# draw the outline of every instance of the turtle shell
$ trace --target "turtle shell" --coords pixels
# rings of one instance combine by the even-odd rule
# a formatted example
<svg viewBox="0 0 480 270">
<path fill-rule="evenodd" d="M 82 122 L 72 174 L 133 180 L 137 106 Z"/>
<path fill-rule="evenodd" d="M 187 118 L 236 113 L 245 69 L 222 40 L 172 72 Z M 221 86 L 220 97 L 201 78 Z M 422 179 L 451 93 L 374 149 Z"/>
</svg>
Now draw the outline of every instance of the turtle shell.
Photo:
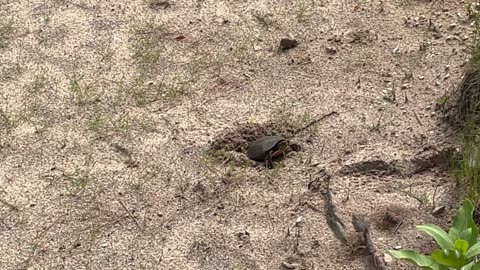
<svg viewBox="0 0 480 270">
<path fill-rule="evenodd" d="M 286 139 L 281 136 L 266 136 L 258 139 L 254 141 L 248 146 L 247 151 L 247 156 L 251 159 L 259 162 L 263 162 L 271 150 L 276 150 L 281 144 L 286 143 Z"/>
</svg>

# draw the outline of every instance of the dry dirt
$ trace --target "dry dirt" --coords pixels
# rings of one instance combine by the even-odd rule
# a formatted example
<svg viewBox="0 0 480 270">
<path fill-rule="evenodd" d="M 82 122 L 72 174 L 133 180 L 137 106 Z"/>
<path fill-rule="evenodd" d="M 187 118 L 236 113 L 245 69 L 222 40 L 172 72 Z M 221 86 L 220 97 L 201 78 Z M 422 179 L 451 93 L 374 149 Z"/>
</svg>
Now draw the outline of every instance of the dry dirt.
<svg viewBox="0 0 480 270">
<path fill-rule="evenodd" d="M 369 256 L 356 253 L 336 239 L 326 223 L 323 196 L 315 186 L 324 181 L 323 170 L 331 175 L 331 189 L 337 212 L 347 226 L 347 235 L 352 235 L 351 215 L 358 212 L 370 217 L 373 240 L 382 253 L 397 246 L 431 251 L 431 239 L 416 231 L 414 225 L 431 222 L 446 226 L 458 205 L 453 178 L 442 165 L 443 154 L 448 152 L 451 131 L 441 118 L 443 112 L 436 110 L 436 101 L 453 90 L 461 77 L 466 44 L 473 32 L 462 1 L 391 0 L 377 1 L 351 0 L 245 1 L 173 0 L 166 4 L 160 1 L 26 0 L 0 0 L 0 269 L 289 269 L 374 269 Z M 269 170 L 237 161 L 241 153 L 228 146 L 246 144 L 250 138 L 270 132 L 288 132 L 332 111 L 339 112 L 295 136 L 294 140 L 303 147 Z M 293 34 L 299 46 L 279 53 L 279 40 Z M 389 269 L 413 269 L 410 265 L 386 258 Z M 431 215 L 432 206 L 446 205 L 446 212 L 438 218 Z"/>
</svg>

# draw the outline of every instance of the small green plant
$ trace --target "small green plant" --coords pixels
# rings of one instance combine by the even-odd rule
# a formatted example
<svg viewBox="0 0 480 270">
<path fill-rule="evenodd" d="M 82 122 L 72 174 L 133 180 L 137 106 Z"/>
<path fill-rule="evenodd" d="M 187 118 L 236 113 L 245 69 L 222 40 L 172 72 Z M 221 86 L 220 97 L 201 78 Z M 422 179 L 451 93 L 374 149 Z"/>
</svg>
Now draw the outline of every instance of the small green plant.
<svg viewBox="0 0 480 270">
<path fill-rule="evenodd" d="M 471 201 L 466 199 L 463 205 L 458 211 L 454 219 L 453 224 L 448 233 L 438 226 L 434 224 L 427 224 L 415 226 L 417 229 L 426 233 L 433 237 L 439 246 L 430 256 L 422 255 L 416 251 L 407 249 L 403 250 L 389 250 L 389 253 L 396 258 L 407 261 L 414 264 L 423 269 L 436 270 L 447 270 L 451 269 L 472 270 L 480 270 L 480 262 L 476 261 L 476 256 L 480 254 L 480 243 L 477 239 L 478 235 L 478 229 L 473 220 L 473 205 Z"/>
</svg>

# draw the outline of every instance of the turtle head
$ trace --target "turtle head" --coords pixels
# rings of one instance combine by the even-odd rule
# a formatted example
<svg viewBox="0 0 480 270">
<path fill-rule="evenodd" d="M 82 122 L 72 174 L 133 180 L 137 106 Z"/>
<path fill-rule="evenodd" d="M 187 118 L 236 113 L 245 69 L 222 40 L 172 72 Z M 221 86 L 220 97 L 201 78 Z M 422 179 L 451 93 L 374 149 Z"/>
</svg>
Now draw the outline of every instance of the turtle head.
<svg viewBox="0 0 480 270">
<path fill-rule="evenodd" d="M 302 147 L 298 144 L 293 143 L 289 144 L 290 149 L 293 151 L 297 152 L 301 151 Z"/>
</svg>

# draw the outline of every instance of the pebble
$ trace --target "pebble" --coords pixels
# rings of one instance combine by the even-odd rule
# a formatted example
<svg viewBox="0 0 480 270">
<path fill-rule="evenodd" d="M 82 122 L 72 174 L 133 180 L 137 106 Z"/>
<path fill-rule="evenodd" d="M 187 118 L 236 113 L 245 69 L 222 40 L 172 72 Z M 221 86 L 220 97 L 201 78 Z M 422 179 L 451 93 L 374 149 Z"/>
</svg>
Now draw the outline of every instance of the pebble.
<svg viewBox="0 0 480 270">
<path fill-rule="evenodd" d="M 444 212 L 446 208 L 444 204 L 443 206 L 439 206 L 435 208 L 432 212 L 432 215 L 437 217 L 438 216 L 439 216 Z"/>
<path fill-rule="evenodd" d="M 446 41 L 454 40 L 455 38 L 455 36 L 449 35 L 446 37 Z"/>
<path fill-rule="evenodd" d="M 424 80 L 425 77 L 421 75 L 419 75 L 418 78 L 420 80 Z"/>
<path fill-rule="evenodd" d="M 384 255 L 384 261 L 386 264 L 390 264 L 393 260 L 392 256 L 386 253 Z"/>
<path fill-rule="evenodd" d="M 108 242 L 105 240 L 103 240 L 102 242 L 101 240 L 100 247 L 104 248 L 108 247 Z"/>
<path fill-rule="evenodd" d="M 296 219 L 295 223 L 298 224 L 302 221 L 302 216 L 300 216 Z"/>
<path fill-rule="evenodd" d="M 301 269 L 302 266 L 300 264 L 294 263 L 282 262 L 282 266 L 287 269 L 291 269 L 293 270 L 297 269 Z"/>
<path fill-rule="evenodd" d="M 334 47 L 326 47 L 325 50 L 328 54 L 333 54 L 337 53 L 337 49 Z"/>
<path fill-rule="evenodd" d="M 298 45 L 298 41 L 296 39 L 290 38 L 282 38 L 280 41 L 280 49 L 283 50 L 288 50 L 294 48 Z"/>
<path fill-rule="evenodd" d="M 436 39 L 440 39 L 442 36 L 443 35 L 437 32 L 435 32 L 431 35 Z"/>
<path fill-rule="evenodd" d="M 399 250 L 403 248 L 399 245 L 392 248 L 395 250 Z"/>
<path fill-rule="evenodd" d="M 457 24 L 453 23 L 454 24 L 450 24 L 447 28 L 448 30 L 452 30 L 456 28 L 457 26 Z"/>
</svg>

